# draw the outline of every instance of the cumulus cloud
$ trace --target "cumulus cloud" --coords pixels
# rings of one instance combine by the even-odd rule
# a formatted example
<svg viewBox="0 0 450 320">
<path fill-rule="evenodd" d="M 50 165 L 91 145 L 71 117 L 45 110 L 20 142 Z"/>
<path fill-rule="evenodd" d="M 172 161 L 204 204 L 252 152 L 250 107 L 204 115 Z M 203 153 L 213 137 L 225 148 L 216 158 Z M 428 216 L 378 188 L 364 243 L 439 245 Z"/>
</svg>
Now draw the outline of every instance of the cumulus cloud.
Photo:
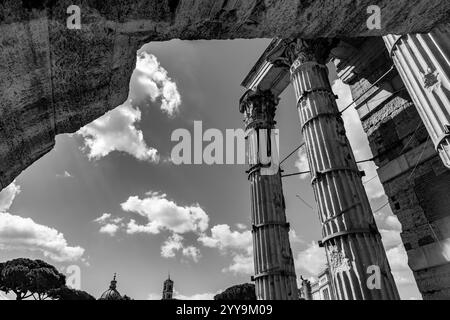
<svg viewBox="0 0 450 320">
<path fill-rule="evenodd" d="M 386 250 L 388 250 L 401 244 L 402 244 L 402 241 L 400 236 L 400 232 L 399 232 L 395 230 L 389 230 L 381 229 L 379 230 L 381 235 L 383 244 Z"/>
<path fill-rule="evenodd" d="M 411 284 L 415 283 L 414 277 L 411 270 L 408 265 L 408 261 L 407 254 L 402 244 L 387 250 L 386 254 L 391 268 L 394 279 L 398 286 Z"/>
<path fill-rule="evenodd" d="M 159 161 L 159 156 L 156 149 L 147 145 L 144 139 L 143 132 L 137 127 L 141 120 L 141 110 L 134 106 L 135 102 L 139 105 L 145 105 L 141 102 L 149 97 L 154 102 L 160 100 L 160 109 L 168 115 L 173 116 L 177 111 L 181 103 L 181 98 L 176 85 L 168 75 L 166 70 L 160 65 L 157 59 L 154 55 L 143 52 L 137 58 L 135 73 L 133 79 L 136 77 L 138 81 L 133 81 L 133 87 L 131 89 L 134 93 L 132 102 L 131 98 L 125 103 L 83 127 L 76 133 L 83 138 L 83 149 L 87 154 L 88 158 L 92 160 L 97 160 L 107 155 L 114 151 L 124 152 L 131 155 L 137 159 L 154 163 Z"/>
<path fill-rule="evenodd" d="M 101 233 L 107 234 L 111 236 L 115 236 L 116 234 L 120 229 L 124 227 L 124 225 L 122 222 L 123 218 L 119 217 L 115 217 L 114 219 L 110 213 L 103 213 L 101 216 L 93 220 L 93 221 L 97 223 L 101 226 L 99 230 L 100 234 Z"/>
<path fill-rule="evenodd" d="M 200 251 L 197 247 L 193 246 L 188 246 L 182 249 L 182 251 L 183 256 L 184 256 L 191 259 L 195 262 L 198 262 L 201 256 Z"/>
<path fill-rule="evenodd" d="M 0 192 L 0 249 L 5 250 L 18 250 L 37 251 L 41 253 L 45 256 L 58 262 L 81 260 L 84 253 L 84 249 L 78 246 L 69 246 L 62 233 L 53 228 L 43 225 L 37 223 L 30 218 L 26 218 L 6 212 L 11 206 L 15 198 L 21 191 L 21 187 L 14 182 Z"/>
<path fill-rule="evenodd" d="M 161 194 L 153 192 L 148 192 L 146 198 L 141 199 L 137 196 L 130 196 L 126 201 L 121 204 L 122 209 L 125 211 L 136 213 L 145 218 L 148 222 L 144 225 L 139 225 L 132 219 L 128 225 L 127 233 L 131 234 L 139 232 L 157 234 L 163 230 L 167 230 L 179 234 L 183 234 L 188 232 L 192 232 L 196 233 L 203 232 L 208 228 L 209 218 L 205 211 L 197 204 L 185 206 L 179 205 L 173 201 L 168 199 L 166 194 Z"/>
<path fill-rule="evenodd" d="M 254 273 L 253 258 L 252 235 L 250 230 L 232 231 L 229 225 L 222 224 L 221 225 L 217 225 L 211 228 L 211 235 L 202 234 L 197 240 L 205 246 L 205 247 L 216 248 L 223 254 L 231 256 L 232 260 L 231 265 L 221 270 L 224 272 L 231 272 L 235 274 L 244 274 L 246 275 Z"/>
<path fill-rule="evenodd" d="M 184 257 L 189 258 L 197 263 L 201 256 L 199 249 L 193 246 L 189 246 L 185 247 L 183 243 L 184 238 L 177 234 L 172 234 L 163 244 L 161 248 L 161 256 L 165 258 L 171 258 L 175 257 L 177 252 L 181 252 Z"/>
<path fill-rule="evenodd" d="M 160 108 L 170 116 L 177 112 L 181 102 L 181 97 L 178 91 L 176 83 L 168 76 L 168 72 L 162 67 L 156 57 L 152 54 L 146 52 L 142 52 L 137 56 L 136 70 L 138 83 L 143 87 L 134 89 L 147 94 L 151 99 L 154 102 L 160 99 L 161 103 Z"/>
<path fill-rule="evenodd" d="M 15 198 L 21 191 L 21 190 L 20 186 L 15 183 L 15 181 L 12 182 L 12 183 L 5 188 L 0 192 L 0 212 L 4 212 L 8 210 L 11 206 Z"/>
<path fill-rule="evenodd" d="M 122 210 L 134 213 L 145 219 L 147 223 L 139 224 L 134 218 L 126 222 L 123 217 L 114 217 L 109 213 L 104 213 L 93 221 L 97 223 L 101 226 L 99 232 L 114 236 L 120 229 L 130 235 L 140 233 L 155 234 L 159 234 L 165 231 L 170 233 L 170 235 L 161 246 L 161 256 L 165 258 L 174 258 L 178 253 L 183 257 L 193 261 L 198 262 L 201 257 L 201 253 L 199 249 L 192 245 L 185 245 L 182 234 L 193 233 L 200 236 L 204 231 L 208 229 L 209 218 L 205 211 L 197 204 L 186 206 L 179 205 L 173 201 L 168 199 L 166 194 L 151 191 L 144 194 L 147 196 L 141 199 L 137 196 L 130 196 L 126 201 L 121 204 Z"/>
<path fill-rule="evenodd" d="M 161 248 L 161 256 L 167 258 L 175 257 L 176 251 L 180 250 L 183 248 L 182 243 L 183 237 L 177 234 L 173 234 L 172 236 L 167 239 L 164 243 Z"/>
<path fill-rule="evenodd" d="M 387 209 L 385 210 L 381 210 L 375 213 L 374 214 L 374 215 L 377 225 L 380 229 L 393 230 L 400 232 L 401 232 L 401 225 L 397 217 L 389 212 L 391 210 Z"/>
<path fill-rule="evenodd" d="M 230 225 L 222 224 L 221 225 L 217 225 L 211 228 L 211 236 L 207 236 L 206 234 L 201 235 L 198 240 L 201 243 L 206 247 L 217 248 L 224 251 L 229 250 L 248 250 L 248 248 L 252 246 L 252 236 L 250 230 L 246 230 L 242 232 L 238 231 L 231 231 Z"/>
<path fill-rule="evenodd" d="M 113 151 L 118 151 L 127 153 L 142 161 L 157 162 L 160 160 L 156 149 L 148 146 L 144 140 L 142 131 L 136 128 L 135 124 L 141 121 L 141 112 L 138 108 L 132 107 L 129 101 L 118 107 L 80 129 L 77 133 L 84 138 L 84 145 L 83 149 L 87 154 L 89 159 L 96 160 L 106 156 Z"/>
<path fill-rule="evenodd" d="M 222 269 L 223 272 L 230 272 L 235 274 L 238 275 L 238 274 L 243 275 L 252 275 L 254 272 L 254 265 L 253 250 L 249 250 L 249 252 L 242 254 L 237 253 L 232 256 L 232 261 L 231 265 L 227 267 Z"/>
<path fill-rule="evenodd" d="M 39 251 L 46 257 L 50 258 L 58 262 L 71 261 L 75 261 L 81 258 L 84 253 L 84 249 L 78 246 L 75 247 L 69 246 L 63 234 L 55 229 L 35 222 L 29 218 L 25 218 L 7 213 L 0 213 L 0 247 L 4 250 L 22 250 Z"/>
<path fill-rule="evenodd" d="M 376 222 L 380 232 L 382 239 L 383 244 L 386 250 L 388 250 L 398 246 L 402 244 L 401 235 L 400 237 L 401 229 L 401 225 L 397 217 L 389 212 L 391 210 L 387 209 L 378 212 L 374 214 Z"/>
<path fill-rule="evenodd" d="M 218 249 L 220 253 L 231 257 L 232 264 L 222 269 L 223 272 L 230 272 L 238 275 L 250 275 L 254 273 L 253 241 L 251 232 L 246 226 L 241 224 L 237 226 L 238 230 L 231 230 L 230 226 L 226 224 L 214 225 L 210 230 L 210 235 L 203 234 L 197 239 L 201 244 L 206 247 Z M 291 244 L 296 244 L 303 243 L 303 240 L 297 236 L 295 230 L 291 229 L 289 233 L 289 236 Z"/>
<path fill-rule="evenodd" d="M 114 236 L 118 230 L 119 228 L 120 227 L 116 224 L 110 223 L 103 225 L 99 230 L 100 233 L 104 233 L 110 235 L 110 236 Z"/>
<path fill-rule="evenodd" d="M 289 238 L 291 245 L 299 243 L 304 243 L 304 239 L 303 241 L 296 233 L 295 230 L 291 228 L 289 232 Z"/>
<path fill-rule="evenodd" d="M 327 262 L 325 250 L 318 245 L 317 242 L 314 241 L 308 245 L 306 249 L 298 253 L 297 257 L 295 259 L 295 265 L 297 270 L 299 270 L 297 274 L 301 274 L 301 271 L 305 271 L 312 275 L 316 275 L 325 268 Z"/>
</svg>

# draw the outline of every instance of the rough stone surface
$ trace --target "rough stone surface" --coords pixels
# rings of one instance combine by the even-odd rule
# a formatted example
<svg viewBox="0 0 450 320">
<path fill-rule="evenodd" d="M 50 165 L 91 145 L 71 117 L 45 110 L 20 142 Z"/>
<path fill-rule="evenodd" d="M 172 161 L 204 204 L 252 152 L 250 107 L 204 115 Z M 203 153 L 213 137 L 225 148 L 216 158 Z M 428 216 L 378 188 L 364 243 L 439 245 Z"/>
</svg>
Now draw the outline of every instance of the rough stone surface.
<svg viewBox="0 0 450 320">
<path fill-rule="evenodd" d="M 450 201 L 448 197 L 450 190 L 450 171 L 445 168 L 437 153 L 429 158 L 420 162 L 415 161 L 412 165 L 403 172 L 384 182 L 383 186 L 393 212 L 398 218 L 402 226 L 401 238 L 409 259 L 409 266 L 418 265 L 415 253 L 426 248 L 431 245 L 439 246 L 450 237 Z M 393 95 L 388 99 L 381 101 L 376 101 L 377 106 L 370 111 L 362 120 L 363 127 L 368 136 L 369 143 L 375 159 L 375 164 L 382 168 L 408 153 L 415 153 L 420 155 L 424 150 L 423 145 L 431 145 L 428 134 L 408 93 L 400 88 L 394 88 L 398 75 L 396 69 L 380 83 L 376 86 L 377 90 L 386 83 L 392 84 L 391 88 Z M 450 263 L 443 263 L 412 270 L 420 292 L 424 299 L 442 299 L 450 297 Z M 387 50 L 383 50 L 377 59 L 373 59 L 370 64 L 366 64 L 366 68 L 356 70 L 350 86 L 354 98 L 362 96 L 371 85 L 383 74 L 388 70 L 392 63 L 387 54 Z M 380 39 L 369 39 L 370 44 L 373 48 Z M 364 50 L 354 51 L 358 55 L 364 56 Z M 437 257 L 429 257 L 428 262 Z M 347 66 L 341 65 L 342 70 Z"/>
<path fill-rule="evenodd" d="M 448 21 L 450 5 L 449 1 L 433 0 L 357 0 L 312 1 L 294 0 L 125 0 L 98 1 L 94 0 L 2 0 L 0 4 L 0 90 L 2 97 L 0 104 L 0 190 L 11 182 L 24 169 L 53 148 L 56 134 L 73 132 L 124 102 L 127 96 L 129 79 L 135 64 L 136 50 L 142 45 L 151 41 L 162 41 L 175 38 L 188 39 L 221 39 L 236 38 L 287 37 L 296 36 L 305 38 L 377 36 L 390 33 L 427 32 L 442 21 Z M 381 9 L 382 30 L 369 30 L 366 25 L 368 5 L 379 5 Z M 81 30 L 70 30 L 66 28 L 67 9 L 72 3 L 81 7 Z"/>
</svg>

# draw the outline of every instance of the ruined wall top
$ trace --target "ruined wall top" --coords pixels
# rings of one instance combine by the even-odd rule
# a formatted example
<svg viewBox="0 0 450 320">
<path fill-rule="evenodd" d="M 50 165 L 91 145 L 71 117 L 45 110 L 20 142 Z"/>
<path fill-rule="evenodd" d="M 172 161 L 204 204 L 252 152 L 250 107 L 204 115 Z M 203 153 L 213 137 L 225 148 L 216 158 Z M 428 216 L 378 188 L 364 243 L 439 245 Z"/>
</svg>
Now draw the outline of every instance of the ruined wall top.
<svg viewBox="0 0 450 320">
<path fill-rule="evenodd" d="M 21 23 L 35 19 L 45 18 L 54 23 L 65 24 L 66 10 L 72 3 L 80 6 L 85 23 L 93 25 L 106 21 L 114 23 L 118 22 L 123 32 L 132 33 L 141 33 L 150 40 L 167 40 L 175 38 L 186 39 L 206 39 L 296 37 L 306 38 L 329 37 L 353 37 L 428 32 L 437 24 L 448 20 L 450 5 L 448 1 L 440 0 L 357 0 L 353 1 L 343 0 L 312 1 L 290 0 L 162 0 L 155 1 L 145 0 L 100 1 L 86 0 L 75 3 L 71 0 L 6 0 L 0 3 L 0 24 Z M 370 15 L 370 7 L 376 5 L 381 11 L 381 29 L 371 29 L 367 28 L 367 20 Z"/>
</svg>

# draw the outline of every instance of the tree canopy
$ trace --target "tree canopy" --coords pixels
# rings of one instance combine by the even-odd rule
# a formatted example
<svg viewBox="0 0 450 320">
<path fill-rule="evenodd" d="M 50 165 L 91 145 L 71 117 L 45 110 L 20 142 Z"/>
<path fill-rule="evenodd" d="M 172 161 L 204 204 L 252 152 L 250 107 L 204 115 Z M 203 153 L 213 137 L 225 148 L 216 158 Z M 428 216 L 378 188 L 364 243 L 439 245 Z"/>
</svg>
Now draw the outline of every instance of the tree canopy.
<svg viewBox="0 0 450 320">
<path fill-rule="evenodd" d="M 49 297 L 55 300 L 96 300 L 93 296 L 88 293 L 84 291 L 74 289 L 66 286 L 62 286 L 62 287 L 55 289 L 50 290 L 49 293 Z"/>
<path fill-rule="evenodd" d="M 65 276 L 61 273 L 53 266 L 41 260 L 33 260 L 25 258 L 18 258 L 0 264 L 0 290 L 7 293 L 12 292 L 16 294 L 16 300 L 22 300 L 29 297 L 39 300 L 43 300 L 49 298 L 49 292 L 53 289 L 59 288 L 65 285 Z"/>
<path fill-rule="evenodd" d="M 246 283 L 244 284 L 236 285 L 231 287 L 220 293 L 214 296 L 214 300 L 256 300 L 255 288 L 254 284 Z"/>
</svg>

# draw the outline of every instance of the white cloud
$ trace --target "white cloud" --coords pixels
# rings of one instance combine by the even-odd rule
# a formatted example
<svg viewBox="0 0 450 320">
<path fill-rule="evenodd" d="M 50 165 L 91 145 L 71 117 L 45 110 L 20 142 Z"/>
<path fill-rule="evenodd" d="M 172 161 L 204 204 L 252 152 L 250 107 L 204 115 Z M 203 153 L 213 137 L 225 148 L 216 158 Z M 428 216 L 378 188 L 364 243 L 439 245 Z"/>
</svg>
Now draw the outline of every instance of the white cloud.
<svg viewBox="0 0 450 320">
<path fill-rule="evenodd" d="M 241 223 L 237 223 L 236 226 L 239 230 L 243 230 L 247 229 L 247 226 Z"/>
<path fill-rule="evenodd" d="M 93 220 L 93 221 L 97 223 L 101 226 L 99 230 L 100 233 L 109 234 L 107 235 L 113 236 L 122 228 L 124 227 L 124 224 L 120 222 L 122 222 L 123 218 L 119 217 L 115 217 L 114 219 L 110 213 L 103 213 L 101 216 Z"/>
<path fill-rule="evenodd" d="M 142 130 L 138 129 L 137 126 L 141 120 L 141 110 L 131 104 L 131 98 L 128 101 L 114 109 L 80 129 L 77 134 L 83 137 L 84 143 L 83 149 L 91 160 L 97 160 L 105 156 L 114 151 L 124 152 L 133 156 L 138 160 L 156 163 L 160 160 L 158 153 L 156 149 L 148 146 L 144 139 Z M 160 98 L 160 109 L 168 115 L 172 116 L 177 112 L 181 102 L 181 98 L 176 85 L 168 75 L 166 70 L 160 65 L 157 59 L 154 55 L 143 52 L 137 56 L 135 75 L 138 81 L 133 81 L 131 90 L 135 93 L 134 99 L 139 105 L 143 105 L 142 101 L 149 97 L 153 102 Z"/>
<path fill-rule="evenodd" d="M 64 173 L 62 174 L 56 174 L 56 177 L 63 178 L 69 178 L 73 177 L 68 171 L 64 171 Z"/>
<path fill-rule="evenodd" d="M 388 250 L 398 246 L 402 244 L 401 235 L 400 236 L 401 230 L 401 225 L 397 217 L 390 212 L 389 208 L 384 209 L 386 210 L 382 210 L 374 214 L 375 219 L 381 235 L 383 244 L 386 250 Z"/>
<path fill-rule="evenodd" d="M 113 219 L 110 220 L 114 223 L 117 224 L 123 221 L 123 218 L 121 217 L 117 217 Z"/>
<path fill-rule="evenodd" d="M 298 243 L 304 243 L 304 242 L 296 233 L 294 229 L 290 229 L 289 234 L 289 238 L 291 246 L 292 245 Z"/>
<path fill-rule="evenodd" d="M 318 246 L 317 242 L 313 241 L 306 249 L 298 253 L 297 257 L 295 259 L 295 265 L 297 270 L 297 274 L 301 274 L 301 270 L 306 271 L 311 275 L 315 276 L 326 267 L 327 260 L 326 258 L 325 249 Z"/>
<path fill-rule="evenodd" d="M 213 300 L 214 296 L 218 293 L 201 293 L 189 295 L 184 295 L 175 290 L 174 291 L 174 298 L 180 300 Z M 150 293 L 147 297 L 148 300 L 161 300 L 163 294 L 159 293 Z"/>
<path fill-rule="evenodd" d="M 197 263 L 201 256 L 200 251 L 197 247 L 192 246 L 188 246 L 184 248 L 183 248 L 182 252 L 183 256 L 192 259 L 195 263 L 196 261 Z"/>
<path fill-rule="evenodd" d="M 175 299 L 184 300 L 213 300 L 215 295 L 218 293 L 204 293 L 189 295 L 185 295 L 181 294 L 176 291 L 174 293 L 174 297 Z"/>
<path fill-rule="evenodd" d="M 14 180 L 12 183 L 5 188 L 0 192 L 0 212 L 4 212 L 8 210 L 11 206 L 15 198 L 21 191 L 21 190 L 20 186 L 15 184 Z"/>
<path fill-rule="evenodd" d="M 166 194 L 161 194 L 149 192 L 146 198 L 141 199 L 136 196 L 130 196 L 121 206 L 124 211 L 133 212 L 147 219 L 148 222 L 144 225 L 139 225 L 132 219 L 128 225 L 127 233 L 131 234 L 139 232 L 157 234 L 164 230 L 168 230 L 178 234 L 183 234 L 189 232 L 195 232 L 193 233 L 203 232 L 208 228 L 209 218 L 205 211 L 197 204 L 188 206 L 180 206 L 173 201 L 168 199 Z"/>
<path fill-rule="evenodd" d="M 398 219 L 395 215 L 389 213 L 390 210 L 387 207 L 385 210 L 381 210 L 375 213 L 374 214 L 375 219 L 378 227 L 381 229 L 391 230 L 395 230 L 399 232 L 401 232 L 402 228 L 400 223 Z"/>
<path fill-rule="evenodd" d="M 129 234 L 143 233 L 158 234 L 159 230 L 155 224 L 142 225 L 138 225 L 134 219 L 132 219 L 128 222 L 126 232 Z"/>
<path fill-rule="evenodd" d="M 229 225 L 221 224 L 210 228 L 211 235 L 202 234 L 197 240 L 205 246 L 205 247 L 216 248 L 223 254 L 231 257 L 232 263 L 228 266 L 222 269 L 223 272 L 231 272 L 237 275 L 250 275 L 254 273 L 253 241 L 251 231 L 247 229 L 244 225 L 238 226 L 239 231 L 232 231 Z M 292 244 L 303 243 L 303 241 L 296 235 L 295 230 L 291 229 L 289 233 L 289 237 Z"/>
<path fill-rule="evenodd" d="M 211 228 L 211 237 L 204 234 L 199 237 L 198 241 L 202 243 L 204 246 L 209 247 L 217 248 L 221 250 L 243 250 L 248 251 L 248 248 L 252 246 L 252 236 L 250 230 L 246 230 L 242 232 L 238 231 L 231 231 L 230 226 L 225 224 L 220 224 L 222 225 L 217 225 Z"/>
<path fill-rule="evenodd" d="M 111 214 L 109 213 L 103 213 L 102 216 L 99 217 L 94 220 L 94 222 L 102 223 L 107 221 L 107 220 L 111 218 Z"/>
<path fill-rule="evenodd" d="M 399 287 L 403 285 L 414 284 L 415 282 L 413 274 L 408 265 L 408 261 L 407 254 L 402 244 L 397 246 L 390 249 L 386 252 L 387 256 L 392 272 L 395 281 Z"/>
<path fill-rule="evenodd" d="M 100 234 L 101 233 L 104 233 L 110 235 L 110 236 L 114 236 L 118 230 L 119 228 L 119 226 L 115 224 L 111 223 L 109 223 L 104 225 L 99 229 Z"/>
<path fill-rule="evenodd" d="M 50 258 L 58 262 L 71 261 L 75 261 L 81 258 L 84 253 L 84 249 L 78 246 L 76 247 L 69 246 L 63 234 L 55 229 L 37 223 L 29 218 L 25 218 L 7 213 L 0 213 L 0 248 L 4 250 L 22 250 L 39 251 L 46 257 Z"/>
<path fill-rule="evenodd" d="M 110 213 L 105 213 L 93 221 L 101 225 L 100 232 L 113 236 L 120 230 L 124 230 L 128 234 L 144 233 L 153 234 L 158 234 L 164 231 L 169 231 L 172 233 L 161 246 L 161 256 L 165 258 L 173 258 L 179 253 L 185 258 L 198 262 L 201 257 L 200 251 L 196 246 L 183 244 L 184 238 L 180 235 L 191 232 L 199 235 L 208 229 L 209 218 L 205 211 L 197 204 L 188 206 L 180 206 L 173 201 L 168 199 L 166 194 L 159 193 L 150 191 L 146 193 L 146 197 L 142 199 L 136 196 L 130 196 L 121 206 L 124 211 L 133 212 L 143 217 L 147 220 L 147 224 L 138 224 L 135 219 L 130 219 L 127 223 L 123 221 L 123 217 L 112 217 Z"/>
<path fill-rule="evenodd" d="M 393 230 L 379 229 L 381 235 L 383 244 L 386 250 L 388 250 L 401 244 L 402 244 L 401 236 L 399 231 Z"/>
<path fill-rule="evenodd" d="M 21 189 L 19 185 L 15 185 L 15 181 L 0 192 L 0 249 L 5 250 L 20 250 L 39 251 L 46 257 L 48 257 L 58 262 L 69 261 L 74 261 L 79 259 L 83 259 L 84 249 L 78 246 L 74 247 L 69 246 L 63 234 L 55 229 L 35 222 L 30 218 L 25 218 L 5 212 L 9 210 L 16 196 L 20 193 Z"/>
<path fill-rule="evenodd" d="M 295 165 L 297 168 L 299 172 L 306 172 L 310 170 L 305 147 L 303 147 L 299 149 L 297 153 L 297 160 L 295 161 Z M 304 179 L 310 177 L 310 174 L 303 174 L 298 176 L 301 177 L 299 178 Z"/>
<path fill-rule="evenodd" d="M 231 272 L 235 274 L 252 274 L 254 271 L 253 258 L 252 235 L 250 230 L 234 231 L 231 230 L 230 226 L 223 224 L 221 225 L 217 225 L 211 228 L 211 236 L 207 236 L 206 234 L 202 234 L 198 239 L 198 241 L 207 247 L 216 248 L 223 254 L 229 254 L 232 258 L 232 265 L 222 269 L 223 272 Z"/>
<path fill-rule="evenodd" d="M 166 258 L 170 258 L 175 257 L 177 251 L 181 250 L 183 247 L 182 243 L 183 237 L 177 234 L 173 234 L 172 236 L 167 239 L 164 243 L 161 248 L 161 256 Z"/>
<path fill-rule="evenodd" d="M 136 69 L 138 72 L 137 80 L 143 87 L 137 89 L 147 93 L 151 100 L 156 101 L 159 97 L 161 100 L 161 104 L 160 108 L 170 116 L 177 112 L 181 102 L 181 97 L 178 91 L 176 83 L 169 77 L 167 72 L 160 64 L 155 56 L 146 52 L 141 52 L 137 58 Z"/>
<path fill-rule="evenodd" d="M 95 120 L 89 124 L 81 128 L 77 133 L 84 138 L 84 145 L 83 149 L 91 160 L 93 159 L 97 160 L 105 156 L 114 151 L 118 151 L 127 153 L 142 161 L 157 162 L 160 160 L 156 149 L 148 147 L 143 137 L 143 132 L 135 127 L 136 123 L 140 122 L 141 118 L 141 111 L 131 106 L 129 100 L 128 102 L 110 111 L 103 116 Z"/>
<path fill-rule="evenodd" d="M 234 254 L 232 257 L 232 263 L 231 265 L 227 267 L 222 269 L 223 272 L 231 272 L 235 274 L 248 275 L 250 275 L 254 273 L 254 265 L 253 250 L 251 250 L 247 253 L 243 254 Z"/>
<path fill-rule="evenodd" d="M 165 258 L 171 258 L 175 257 L 177 252 L 181 252 L 183 256 L 191 259 L 197 263 L 201 256 L 199 249 L 193 246 L 184 247 L 183 242 L 184 238 L 179 235 L 174 233 L 164 242 L 161 248 L 161 256 Z"/>
</svg>

